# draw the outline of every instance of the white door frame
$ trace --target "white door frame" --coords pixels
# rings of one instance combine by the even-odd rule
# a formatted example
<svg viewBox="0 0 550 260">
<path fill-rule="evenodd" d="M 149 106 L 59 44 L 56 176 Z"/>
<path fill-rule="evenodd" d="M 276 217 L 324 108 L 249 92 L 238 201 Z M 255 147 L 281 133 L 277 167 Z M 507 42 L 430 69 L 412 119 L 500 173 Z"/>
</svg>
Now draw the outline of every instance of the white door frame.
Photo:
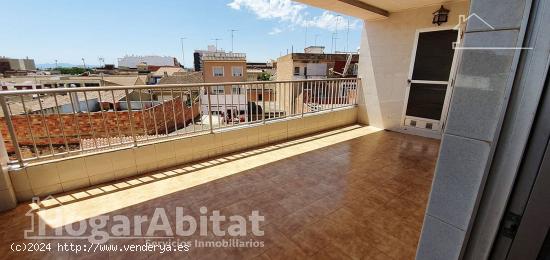
<svg viewBox="0 0 550 260">
<path fill-rule="evenodd" d="M 411 55 L 411 59 L 410 63 L 405 97 L 401 120 L 401 128 L 405 131 L 420 135 L 439 137 L 446 122 L 449 105 L 453 90 L 454 80 L 456 73 L 456 69 L 458 62 L 458 50 L 455 49 L 449 77 L 449 81 L 436 81 L 412 80 L 412 77 L 418 44 L 418 41 L 420 33 L 437 31 L 454 30 L 453 26 L 443 26 L 439 27 L 435 27 L 416 29 L 414 43 Z M 411 85 L 413 83 L 438 84 L 447 84 L 447 89 L 445 95 L 441 116 L 439 120 L 420 118 L 406 115 L 407 108 Z M 429 123 L 437 124 L 437 127 L 430 129 L 413 127 L 405 124 L 407 119 L 423 121 Z M 460 27 L 457 31 L 457 41 L 461 36 L 461 30 Z"/>
</svg>

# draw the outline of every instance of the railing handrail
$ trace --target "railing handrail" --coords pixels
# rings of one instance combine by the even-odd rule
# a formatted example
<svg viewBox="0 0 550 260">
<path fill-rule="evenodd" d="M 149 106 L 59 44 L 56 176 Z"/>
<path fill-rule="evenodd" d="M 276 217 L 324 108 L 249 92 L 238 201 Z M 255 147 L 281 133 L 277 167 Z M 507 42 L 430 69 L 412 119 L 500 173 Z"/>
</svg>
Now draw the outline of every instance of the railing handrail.
<svg viewBox="0 0 550 260">
<path fill-rule="evenodd" d="M 294 80 L 272 81 L 259 81 L 237 82 L 202 83 L 172 84 L 146 85 L 118 86 L 81 87 L 63 88 L 36 89 L 14 90 L 0 90 L 0 96 L 32 94 L 46 94 L 57 93 L 80 92 L 106 91 L 117 90 L 142 89 L 146 89 L 150 90 L 157 89 L 184 88 L 191 88 L 204 87 L 217 86 L 240 85 L 254 85 L 267 84 L 290 83 L 311 82 L 356 80 L 360 78 L 327 78 L 325 79 L 312 79 Z"/>
</svg>

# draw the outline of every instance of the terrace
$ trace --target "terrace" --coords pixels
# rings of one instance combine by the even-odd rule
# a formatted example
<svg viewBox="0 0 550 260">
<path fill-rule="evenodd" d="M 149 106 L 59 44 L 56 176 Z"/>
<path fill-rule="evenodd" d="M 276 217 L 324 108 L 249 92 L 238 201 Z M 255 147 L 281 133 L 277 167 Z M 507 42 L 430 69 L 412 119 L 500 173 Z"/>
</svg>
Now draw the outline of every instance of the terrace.
<svg viewBox="0 0 550 260">
<path fill-rule="evenodd" d="M 307 257 L 320 257 L 328 253 L 342 257 L 371 257 L 401 259 L 414 257 L 438 148 L 438 140 L 381 131 L 375 128 L 354 125 L 242 152 L 174 167 L 57 195 L 53 198 L 30 206 L 43 209 L 34 214 L 46 221 L 48 230 L 101 215 L 113 216 L 122 214 L 129 216 L 150 214 L 160 205 L 172 213 L 176 206 L 185 208 L 185 213 L 199 218 L 198 207 L 204 206 L 211 210 L 220 210 L 223 215 L 249 214 L 253 210 L 258 210 L 265 218 L 262 228 L 266 231 L 264 237 L 256 237 L 250 234 L 238 238 L 243 241 L 251 239 L 264 241 L 265 246 L 261 248 L 193 248 L 189 254 L 192 258 L 207 259 L 218 257 L 242 258 L 263 257 L 278 258 Z M 21 216 L 29 210 L 29 205 L 23 203 L 17 208 L 2 215 L 3 241 L 24 242 L 22 230 L 31 227 L 30 218 Z M 89 254 L 93 257 L 150 257 L 159 253 L 125 253 L 103 252 Z M 198 235 L 184 238 L 190 241 L 217 241 L 223 238 L 213 236 L 210 226 L 207 237 Z M 37 253 L 30 254 L 35 257 L 66 257 L 73 253 Z M 143 239 L 129 241 L 113 240 L 108 244 L 144 243 Z M 2 254 L 13 257 L 22 255 L 2 247 Z M 74 239 L 63 241 L 84 245 L 88 240 Z M 62 220 L 51 217 L 58 214 L 65 216 Z M 176 257 L 182 253 L 165 255 Z M 175 221 L 172 215 L 169 221 Z"/>
<path fill-rule="evenodd" d="M 96 234 L 87 229 L 78 236 L 58 236 L 82 223 L 92 223 L 102 216 L 148 216 L 144 221 L 129 223 L 129 235 L 112 235 L 112 221 L 98 228 L 111 236 L 104 245 L 148 244 L 152 241 L 191 241 L 190 252 L 168 252 L 166 257 L 260 259 L 326 258 L 340 259 L 516 259 L 520 256 L 544 256 L 543 244 L 548 231 L 548 218 L 524 209 L 533 202 L 546 211 L 546 205 L 529 197 L 548 190 L 539 177 L 549 164 L 547 149 L 550 108 L 546 66 L 549 52 L 547 20 L 550 6 L 521 1 L 510 2 L 428 1 L 332 1 L 301 0 L 308 4 L 358 17 L 365 21 L 359 57 L 358 78 L 321 79 L 261 82 L 33 90 L 0 92 L 5 125 L 2 130 L 6 152 L 0 206 L 9 210 L 0 214 L 3 242 L 18 244 L 30 241 L 71 243 L 88 246 Z M 65 95 L 86 98 L 84 92 L 123 91 L 124 97 L 108 100 L 109 108 L 90 113 L 69 105 L 69 112 L 42 109 L 34 114 L 24 109 L 14 114 L 7 104 L 16 100 L 41 103 L 40 99 Z M 191 222 L 182 223 L 177 214 L 180 210 L 196 221 L 218 210 L 222 216 L 251 216 L 256 209 L 264 217 L 259 226 L 264 232 L 262 236 L 248 229 L 237 236 L 217 234 L 219 229 L 229 230 L 233 224 L 207 225 L 186 236 L 149 228 L 161 220 L 173 229 L 191 230 Z M 3 256 L 72 258 L 73 252 L 15 252 L 8 247 L 0 247 Z M 99 251 L 85 253 L 93 257 L 159 257 L 158 252 Z M 240 242 L 262 242 L 263 247 L 203 246 L 207 243 L 227 242 L 237 238 Z M 434 12 L 442 4 L 451 11 L 442 26 L 435 22 Z M 236 86 L 241 90 L 216 96 L 214 86 Z M 252 99 L 250 92 L 271 90 L 269 100 Z M 464 19 L 473 14 L 488 19 L 485 23 Z M 161 207 L 168 218 L 153 217 Z M 524 44 L 538 47 L 523 53 Z M 524 216 L 525 222 L 512 222 Z M 527 195 L 516 192 L 528 190 Z"/>
<path fill-rule="evenodd" d="M 50 228 L 70 226 L 74 223 L 100 215 L 135 214 L 154 211 L 156 205 L 183 206 L 195 215 L 198 204 L 231 215 L 258 209 L 265 218 L 265 247 L 248 251 L 204 248 L 205 255 L 245 256 L 273 255 L 282 247 L 288 253 L 307 255 L 324 254 L 326 245 L 344 252 L 348 246 L 345 240 L 336 240 L 313 246 L 313 240 L 336 231 L 327 227 L 335 221 L 358 230 L 384 232 L 389 215 L 397 222 L 391 223 L 392 233 L 385 234 L 390 240 L 374 245 L 368 250 L 346 252 L 354 257 L 376 254 L 413 257 L 428 194 L 439 141 L 432 139 L 413 137 L 357 124 L 357 98 L 359 79 L 329 79 L 279 82 L 231 83 L 245 90 L 268 88 L 274 92 L 270 100 L 254 101 L 238 98 L 221 101 L 203 100 L 216 95 L 200 95 L 210 88 L 210 84 L 80 88 L 1 92 L 0 103 L 7 107 L 6 100 L 22 100 L 20 106 L 27 107 L 46 99 L 71 101 L 71 97 L 100 98 L 116 109 L 100 109 L 95 112 L 77 111 L 75 105 L 68 105 L 69 110 L 51 109 L 28 113 L 23 110 L 6 110 L 6 142 L 11 159 L 8 163 L 17 201 L 26 202 L 36 195 L 43 199 L 21 204 L 3 215 L 7 241 L 24 241 L 22 227 L 32 227 L 29 218 L 13 217 L 30 210 Z M 228 107 L 232 101 L 237 108 L 245 107 L 240 120 L 227 120 L 211 113 L 209 107 L 223 103 Z M 353 216 L 362 217 L 371 216 L 373 226 L 365 222 L 353 220 Z M 399 251 L 387 250 L 394 242 L 403 239 Z M 43 151 L 39 153 L 21 153 L 22 147 Z M 195 241 L 213 241 L 211 236 L 203 237 Z M 286 112 L 274 115 L 268 111 L 275 109 Z M 360 243 L 367 238 L 353 238 L 353 243 Z M 48 214 L 62 214 L 63 219 L 55 218 Z M 410 226 L 404 231 L 397 230 L 404 225 Z M 199 104 L 206 104 L 206 109 L 199 109 Z M 404 212 L 394 216 L 395 210 Z M 316 229 L 322 222 L 324 229 Z M 406 217 L 405 211 L 414 214 Z M 82 243 L 76 239 L 70 242 Z"/>
</svg>

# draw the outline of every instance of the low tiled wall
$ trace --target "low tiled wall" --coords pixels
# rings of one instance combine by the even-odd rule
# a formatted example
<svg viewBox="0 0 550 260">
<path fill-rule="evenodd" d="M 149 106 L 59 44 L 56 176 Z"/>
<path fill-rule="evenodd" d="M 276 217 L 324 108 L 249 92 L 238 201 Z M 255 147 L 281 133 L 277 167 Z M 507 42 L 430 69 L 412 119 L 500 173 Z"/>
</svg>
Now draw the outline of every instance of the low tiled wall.
<svg viewBox="0 0 550 260">
<path fill-rule="evenodd" d="M 30 200 L 34 196 L 41 196 L 74 190 L 80 188 L 124 178 L 190 162 L 204 159 L 259 146 L 282 141 L 317 132 L 356 123 L 357 119 L 357 108 L 347 108 L 329 112 L 307 115 L 303 118 L 297 117 L 268 122 L 264 124 L 257 124 L 231 129 L 224 131 L 187 137 L 108 152 L 84 155 L 74 158 L 61 159 L 56 161 L 32 164 L 20 169 L 9 171 L 10 176 L 18 202 Z"/>
</svg>

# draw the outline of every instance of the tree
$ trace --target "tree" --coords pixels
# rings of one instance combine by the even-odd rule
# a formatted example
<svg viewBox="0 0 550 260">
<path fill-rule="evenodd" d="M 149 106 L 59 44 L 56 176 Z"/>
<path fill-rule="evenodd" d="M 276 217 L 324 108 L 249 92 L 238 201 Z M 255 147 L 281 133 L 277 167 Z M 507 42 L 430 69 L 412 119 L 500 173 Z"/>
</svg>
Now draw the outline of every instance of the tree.
<svg viewBox="0 0 550 260">
<path fill-rule="evenodd" d="M 258 81 L 270 81 L 271 77 L 271 74 L 267 72 L 265 72 L 265 71 L 261 73 L 257 78 Z"/>
<path fill-rule="evenodd" d="M 86 71 L 91 71 L 90 69 L 78 68 L 80 67 L 64 68 L 63 69 L 62 67 L 54 69 L 60 72 L 60 74 L 78 75 L 79 75 L 85 72 Z"/>
</svg>

